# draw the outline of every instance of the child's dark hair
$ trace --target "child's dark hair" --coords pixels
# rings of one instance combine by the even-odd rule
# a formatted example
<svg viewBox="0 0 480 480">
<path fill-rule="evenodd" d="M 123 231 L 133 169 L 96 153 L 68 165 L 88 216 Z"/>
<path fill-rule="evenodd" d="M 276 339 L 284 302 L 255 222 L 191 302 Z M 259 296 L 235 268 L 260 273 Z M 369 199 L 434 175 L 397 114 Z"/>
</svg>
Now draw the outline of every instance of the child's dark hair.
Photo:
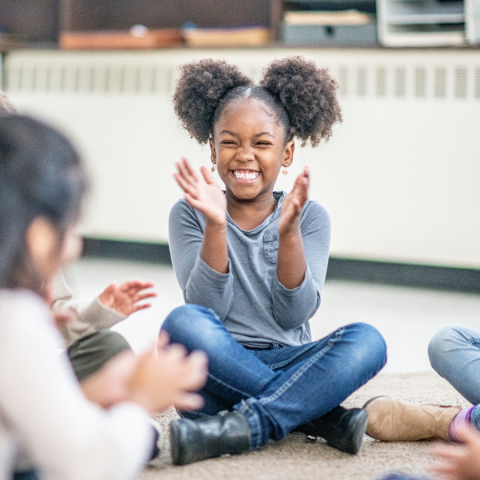
<svg viewBox="0 0 480 480">
<path fill-rule="evenodd" d="M 206 143 L 213 134 L 214 125 L 227 105 L 241 98 L 251 98 L 261 100 L 272 109 L 278 123 L 285 128 L 285 143 L 295 137 L 300 139 L 304 146 L 309 140 L 313 147 L 330 138 L 333 126 L 342 120 L 341 110 L 337 97 L 338 84 L 325 69 L 318 68 L 315 63 L 300 56 L 292 56 L 273 61 L 264 71 L 259 85 L 254 85 L 252 80 L 241 72 L 238 68 L 223 61 L 208 59 L 186 64 L 180 67 L 181 73 L 173 98 L 175 111 L 183 126 L 200 144 Z"/>
<path fill-rule="evenodd" d="M 57 231 L 60 240 L 79 214 L 81 199 L 86 188 L 86 178 L 76 152 L 68 140 L 55 130 L 48 126 L 29 117 L 6 114 L 0 114 L 0 288 L 12 288 L 23 287 L 38 291 L 42 286 L 29 257 L 25 239 L 27 230 L 34 219 L 40 217 L 48 219 Z"/>
</svg>

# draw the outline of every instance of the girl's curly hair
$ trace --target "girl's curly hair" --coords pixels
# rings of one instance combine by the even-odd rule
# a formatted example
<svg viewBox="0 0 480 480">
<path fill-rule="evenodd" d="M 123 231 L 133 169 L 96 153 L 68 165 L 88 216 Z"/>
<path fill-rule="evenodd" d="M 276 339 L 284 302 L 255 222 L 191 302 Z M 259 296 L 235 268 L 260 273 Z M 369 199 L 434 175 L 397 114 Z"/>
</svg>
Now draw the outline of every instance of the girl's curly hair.
<svg viewBox="0 0 480 480">
<path fill-rule="evenodd" d="M 327 70 L 318 68 L 315 63 L 300 56 L 292 56 L 274 61 L 266 67 L 259 85 L 254 85 L 252 80 L 241 72 L 238 68 L 223 61 L 208 59 L 186 64 L 180 67 L 181 74 L 177 84 L 173 99 L 175 111 L 183 126 L 200 144 L 205 144 L 213 134 L 214 125 L 227 105 L 234 101 L 248 97 L 261 100 L 273 110 L 277 122 L 285 128 L 285 142 L 297 137 L 305 146 L 309 140 L 312 146 L 318 145 L 322 140 L 327 141 L 331 137 L 333 125 L 342 121 L 341 109 L 337 97 L 338 84 L 330 75 Z"/>
</svg>

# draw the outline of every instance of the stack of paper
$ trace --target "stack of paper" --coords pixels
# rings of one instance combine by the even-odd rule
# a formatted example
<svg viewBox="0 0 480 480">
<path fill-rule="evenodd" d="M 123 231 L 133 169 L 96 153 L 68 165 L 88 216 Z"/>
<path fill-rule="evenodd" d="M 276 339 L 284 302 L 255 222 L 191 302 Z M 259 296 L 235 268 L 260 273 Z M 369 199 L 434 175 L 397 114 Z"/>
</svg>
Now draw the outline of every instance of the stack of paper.
<svg viewBox="0 0 480 480">
<path fill-rule="evenodd" d="M 375 22 L 375 17 L 371 15 L 354 10 L 348 10 L 346 11 L 289 11 L 285 13 L 284 18 L 285 25 L 326 25 L 330 26 L 335 25 L 357 25 Z"/>
</svg>

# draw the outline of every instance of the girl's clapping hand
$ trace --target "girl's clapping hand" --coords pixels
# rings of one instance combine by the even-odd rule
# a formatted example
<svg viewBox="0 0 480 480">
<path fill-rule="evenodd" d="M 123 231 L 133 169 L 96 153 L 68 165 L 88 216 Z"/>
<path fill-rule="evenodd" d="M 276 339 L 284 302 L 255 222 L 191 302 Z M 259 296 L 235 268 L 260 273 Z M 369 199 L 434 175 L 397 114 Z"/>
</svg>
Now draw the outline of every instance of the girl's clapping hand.
<svg viewBox="0 0 480 480">
<path fill-rule="evenodd" d="M 214 177 L 205 165 L 201 167 L 201 176 L 194 172 L 186 158 L 182 158 L 177 164 L 178 172 L 173 175 L 179 185 L 184 190 L 186 201 L 194 208 L 201 212 L 204 216 L 206 221 L 214 225 L 223 226 L 226 224 L 226 212 L 227 204 L 224 192 L 220 188 L 215 181 Z"/>
<path fill-rule="evenodd" d="M 305 167 L 303 172 L 296 179 L 293 189 L 287 196 L 283 202 L 281 212 L 278 229 L 280 235 L 287 235 L 299 229 L 301 212 L 304 205 L 308 198 L 309 176 L 308 167 Z"/>
<path fill-rule="evenodd" d="M 462 442 L 462 445 L 443 444 L 439 443 L 432 447 L 432 453 L 436 456 L 441 460 L 436 462 L 429 468 L 433 471 L 438 474 L 440 478 L 444 478 L 450 480 L 476 480 L 480 479 L 480 435 L 472 426 L 459 426 L 455 433 Z"/>
</svg>

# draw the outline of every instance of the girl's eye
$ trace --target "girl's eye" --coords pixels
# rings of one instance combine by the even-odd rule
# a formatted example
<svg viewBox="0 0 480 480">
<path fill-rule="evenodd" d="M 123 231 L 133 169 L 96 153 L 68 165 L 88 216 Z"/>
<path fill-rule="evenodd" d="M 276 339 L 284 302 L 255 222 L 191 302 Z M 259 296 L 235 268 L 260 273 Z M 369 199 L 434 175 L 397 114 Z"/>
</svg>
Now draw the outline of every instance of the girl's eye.
<svg viewBox="0 0 480 480">
<path fill-rule="evenodd" d="M 222 144 L 227 145 L 233 145 L 236 143 L 233 141 L 229 140 L 225 140 L 221 142 Z"/>
</svg>

